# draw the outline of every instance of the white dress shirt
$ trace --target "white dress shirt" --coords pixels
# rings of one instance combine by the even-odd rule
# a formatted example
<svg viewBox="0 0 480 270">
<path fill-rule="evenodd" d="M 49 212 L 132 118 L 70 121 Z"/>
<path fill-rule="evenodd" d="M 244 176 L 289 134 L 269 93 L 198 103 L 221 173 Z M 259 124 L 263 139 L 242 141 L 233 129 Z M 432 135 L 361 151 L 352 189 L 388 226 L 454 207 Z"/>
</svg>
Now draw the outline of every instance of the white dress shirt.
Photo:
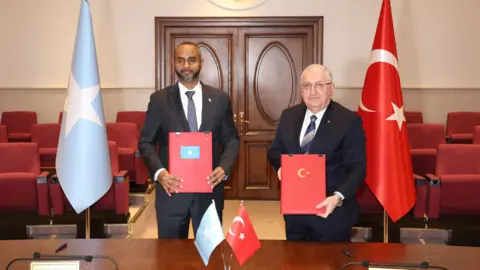
<svg viewBox="0 0 480 270">
<path fill-rule="evenodd" d="M 191 90 L 187 88 L 182 84 L 178 82 L 180 94 L 181 103 L 185 113 L 185 116 L 188 117 L 188 97 L 186 94 L 187 91 L 195 91 L 195 93 L 192 97 L 193 100 L 195 105 L 197 122 L 197 129 L 199 129 L 201 125 L 202 121 L 202 107 L 203 103 L 202 92 L 202 86 L 200 82 L 201 81 L 199 81 L 196 86 L 192 89 Z M 154 176 L 154 181 L 157 181 L 158 177 L 158 175 L 166 168 L 162 168 L 157 171 Z"/>
<path fill-rule="evenodd" d="M 299 142 L 301 146 L 307 128 L 311 121 L 311 116 L 314 115 L 318 118 L 315 121 L 315 133 L 316 133 L 326 110 L 326 108 L 321 111 L 317 113 L 312 113 L 308 108 L 306 111 L 300 135 Z M 344 200 L 344 196 L 339 192 L 335 190 L 334 194 L 338 195 L 342 200 Z"/>
</svg>

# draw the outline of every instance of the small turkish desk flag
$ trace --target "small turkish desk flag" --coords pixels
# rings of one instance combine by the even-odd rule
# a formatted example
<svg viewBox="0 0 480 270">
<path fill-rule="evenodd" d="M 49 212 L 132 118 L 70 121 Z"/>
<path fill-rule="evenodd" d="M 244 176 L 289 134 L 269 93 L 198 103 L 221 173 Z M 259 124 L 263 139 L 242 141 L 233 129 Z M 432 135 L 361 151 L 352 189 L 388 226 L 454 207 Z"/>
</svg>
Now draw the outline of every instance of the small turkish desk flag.
<svg viewBox="0 0 480 270">
<path fill-rule="evenodd" d="M 240 266 L 244 264 L 261 246 L 260 242 L 253 227 L 247 212 L 242 203 L 241 203 L 236 217 L 233 220 L 230 228 L 226 237 L 226 241 L 228 242 L 232 249 L 238 261 Z"/>
</svg>

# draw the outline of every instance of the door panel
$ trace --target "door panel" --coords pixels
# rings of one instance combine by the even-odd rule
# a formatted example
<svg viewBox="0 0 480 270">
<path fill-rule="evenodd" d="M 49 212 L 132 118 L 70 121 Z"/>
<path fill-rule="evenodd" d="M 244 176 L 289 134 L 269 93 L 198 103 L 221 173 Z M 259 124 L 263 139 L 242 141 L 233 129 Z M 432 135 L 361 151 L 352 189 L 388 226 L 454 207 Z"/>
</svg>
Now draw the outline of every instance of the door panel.
<svg viewBox="0 0 480 270">
<path fill-rule="evenodd" d="M 169 52 L 165 58 L 166 62 L 165 77 L 166 78 L 165 85 L 171 85 L 177 81 L 176 75 L 174 71 L 173 58 L 175 47 L 182 42 L 187 41 L 193 42 L 198 44 L 200 48 L 203 60 L 203 66 L 200 75 L 200 80 L 206 84 L 223 90 L 229 93 L 232 98 L 233 81 L 231 77 L 232 67 L 235 63 L 232 61 L 233 55 L 233 46 L 236 36 L 236 29 L 213 29 L 205 27 L 197 27 L 186 30 L 185 28 L 168 28 L 166 31 L 166 52 Z M 174 44 L 170 47 L 168 44 Z"/>
<path fill-rule="evenodd" d="M 164 68 L 165 85 L 171 85 L 177 81 L 172 60 L 175 47 L 182 42 L 187 41 L 193 42 L 199 45 L 203 60 L 203 66 L 200 75 L 200 80 L 207 85 L 221 89 L 229 93 L 232 103 L 232 110 L 236 112 L 236 99 L 234 79 L 232 77 L 232 68 L 235 63 L 233 54 L 237 36 L 237 28 L 223 28 L 213 29 L 209 27 L 177 27 L 173 26 L 165 29 L 165 70 Z M 236 165 L 231 174 L 229 179 L 225 184 L 225 194 L 226 198 L 238 198 L 237 184 L 238 172 L 238 165 Z"/>
<path fill-rule="evenodd" d="M 241 63 L 245 65 L 243 77 L 244 79 L 243 104 L 239 105 L 239 113 L 241 125 L 240 127 L 242 151 L 240 156 L 239 181 L 240 185 L 239 194 L 240 198 L 263 199 L 279 199 L 279 183 L 275 172 L 268 162 L 267 156 L 268 150 L 274 137 L 277 124 L 284 109 L 300 102 L 301 98 L 298 90 L 301 73 L 304 68 L 313 62 L 313 29 L 309 27 L 289 28 L 285 27 L 265 28 L 239 28 L 239 50 L 244 51 L 245 59 Z M 264 167 L 265 161 L 269 165 Z"/>
</svg>

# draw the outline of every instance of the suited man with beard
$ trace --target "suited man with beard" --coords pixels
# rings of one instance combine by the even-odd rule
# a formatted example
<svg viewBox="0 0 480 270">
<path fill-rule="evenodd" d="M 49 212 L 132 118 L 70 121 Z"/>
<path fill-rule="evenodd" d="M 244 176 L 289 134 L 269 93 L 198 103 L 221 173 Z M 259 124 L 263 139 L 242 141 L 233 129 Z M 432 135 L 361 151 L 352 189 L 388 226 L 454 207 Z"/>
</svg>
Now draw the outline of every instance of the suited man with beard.
<svg viewBox="0 0 480 270">
<path fill-rule="evenodd" d="M 347 109 L 331 99 L 334 88 L 332 74 L 325 66 L 313 64 L 307 67 L 302 73 L 300 88 L 303 103 L 286 109 L 282 113 L 273 142 L 268 154 L 269 161 L 276 170 L 281 181 L 281 154 L 324 154 L 326 158 L 326 184 L 327 198 L 316 206 L 319 211 L 318 215 L 284 215 L 287 240 L 331 242 L 347 242 L 351 240 L 351 234 L 352 226 L 357 222 L 360 210 L 356 197 L 356 192 L 360 185 L 364 182 L 366 174 L 366 158 L 365 135 L 361 119 L 357 114 Z"/>
<path fill-rule="evenodd" d="M 195 43 L 183 42 L 176 47 L 173 60 L 175 71 L 178 77 L 178 82 L 152 94 L 149 102 L 145 121 L 141 133 L 138 145 L 140 153 L 149 172 L 156 184 L 156 213 L 158 228 L 158 238 L 188 238 L 189 223 L 191 219 L 195 236 L 203 215 L 214 198 L 220 221 L 222 217 L 224 202 L 224 184 L 232 170 L 239 151 L 239 140 L 233 117 L 229 96 L 226 92 L 206 85 L 199 81 L 199 77 L 203 62 L 199 48 Z M 182 180 L 168 172 L 169 156 L 169 144 L 168 137 L 170 132 L 198 132 L 208 131 L 212 133 L 213 157 L 212 172 L 207 181 L 214 187 L 213 193 L 177 193 L 182 187 Z M 158 143 L 159 153 L 155 150 Z"/>
</svg>

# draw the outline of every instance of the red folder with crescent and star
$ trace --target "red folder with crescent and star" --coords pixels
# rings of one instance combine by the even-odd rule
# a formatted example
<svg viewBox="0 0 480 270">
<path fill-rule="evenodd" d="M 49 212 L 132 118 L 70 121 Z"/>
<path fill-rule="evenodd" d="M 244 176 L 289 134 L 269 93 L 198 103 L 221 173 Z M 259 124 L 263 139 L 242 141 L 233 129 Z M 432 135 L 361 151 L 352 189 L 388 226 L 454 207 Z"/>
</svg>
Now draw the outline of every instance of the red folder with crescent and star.
<svg viewBox="0 0 480 270">
<path fill-rule="evenodd" d="M 326 199 L 326 186 L 325 155 L 311 154 L 300 154 L 296 155 L 281 155 L 281 214 L 316 214 L 321 213 L 325 209 L 316 209 L 317 205 Z"/>
<path fill-rule="evenodd" d="M 212 134 L 209 132 L 169 132 L 169 173 L 181 179 L 183 179 L 182 188 L 178 189 L 178 193 L 209 193 L 213 191 L 212 187 L 208 183 L 207 177 L 212 173 Z"/>
</svg>

